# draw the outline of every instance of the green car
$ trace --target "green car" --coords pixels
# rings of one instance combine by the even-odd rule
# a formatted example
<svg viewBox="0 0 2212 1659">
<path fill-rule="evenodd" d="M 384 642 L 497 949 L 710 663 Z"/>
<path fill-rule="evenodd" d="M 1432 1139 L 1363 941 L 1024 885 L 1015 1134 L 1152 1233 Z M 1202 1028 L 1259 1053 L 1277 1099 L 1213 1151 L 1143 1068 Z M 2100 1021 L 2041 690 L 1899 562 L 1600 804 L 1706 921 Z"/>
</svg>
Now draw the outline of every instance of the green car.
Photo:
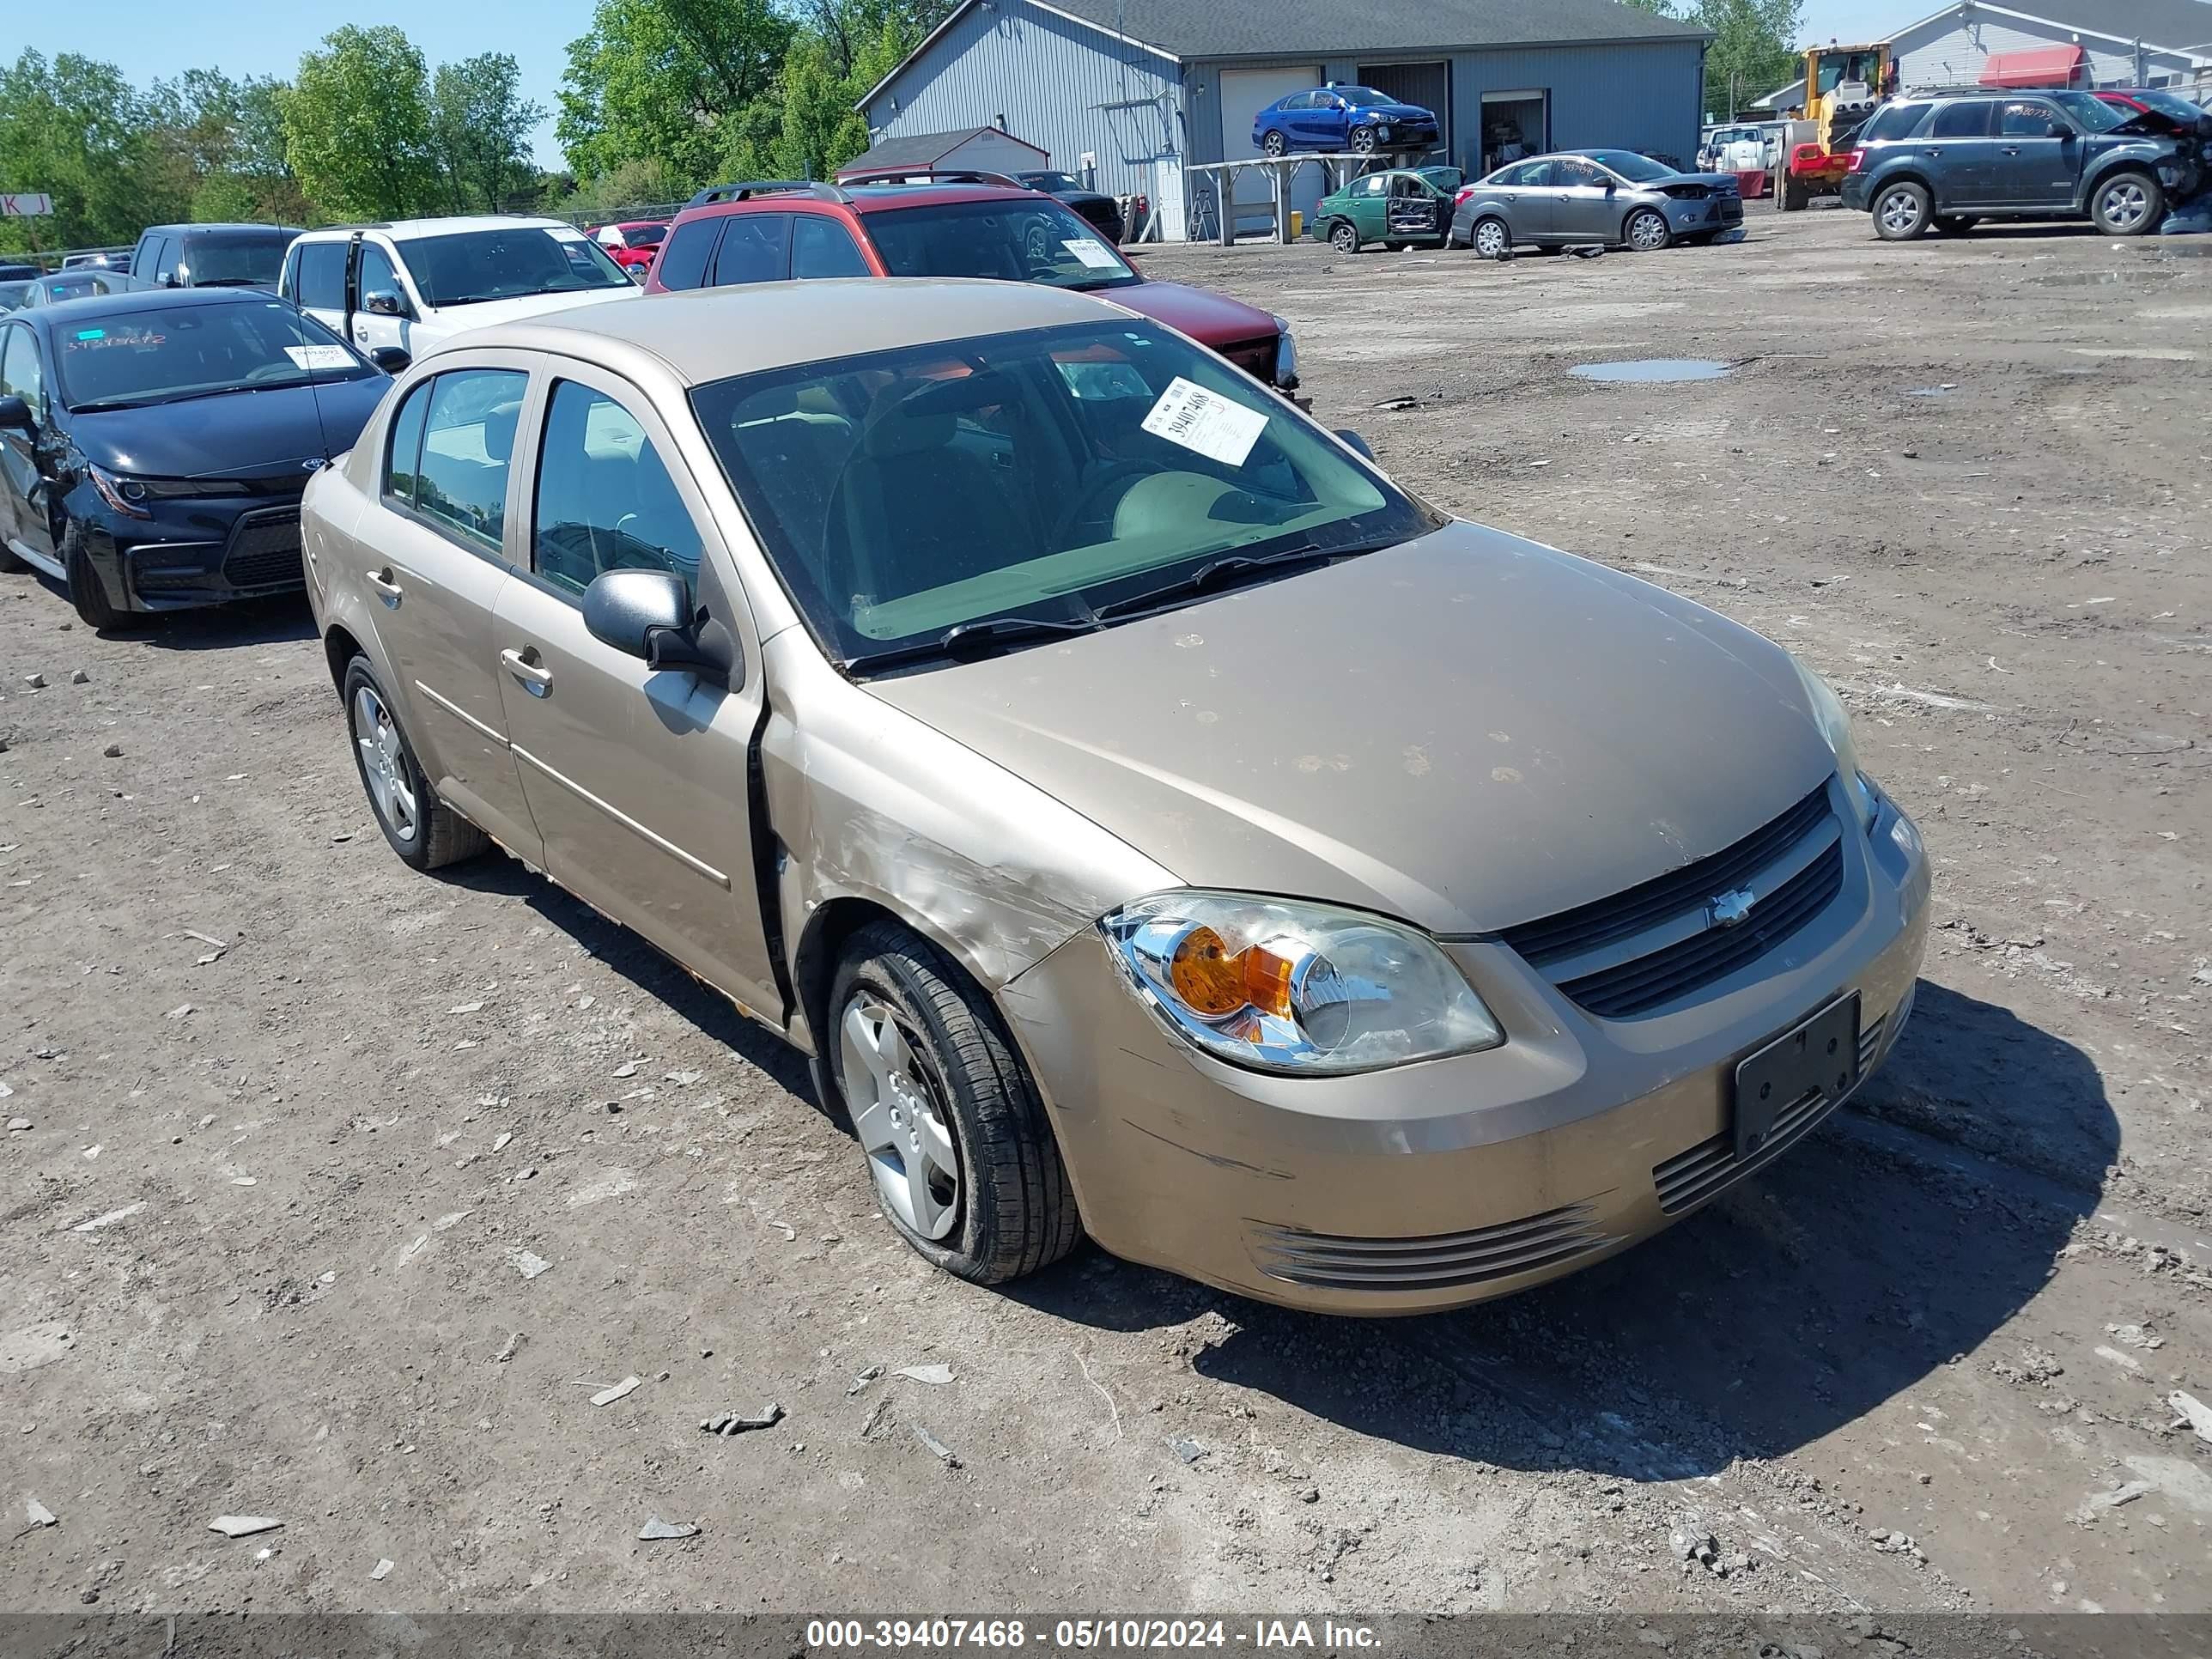
<svg viewBox="0 0 2212 1659">
<path fill-rule="evenodd" d="M 1450 228 L 1456 194 L 1463 181 L 1462 170 L 1447 166 L 1371 172 L 1353 179 L 1344 188 L 1322 199 L 1313 214 L 1310 234 L 1346 253 L 1356 253 L 1368 243 L 1379 242 L 1392 249 L 1422 242 L 1443 243 Z"/>
</svg>

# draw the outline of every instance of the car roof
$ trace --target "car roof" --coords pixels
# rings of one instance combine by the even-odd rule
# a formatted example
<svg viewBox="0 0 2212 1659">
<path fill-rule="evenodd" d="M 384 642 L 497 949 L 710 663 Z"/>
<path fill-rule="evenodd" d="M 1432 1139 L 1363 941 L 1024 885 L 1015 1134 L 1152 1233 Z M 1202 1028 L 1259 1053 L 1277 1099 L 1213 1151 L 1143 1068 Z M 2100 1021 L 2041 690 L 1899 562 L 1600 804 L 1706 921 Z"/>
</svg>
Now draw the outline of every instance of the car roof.
<svg viewBox="0 0 2212 1659">
<path fill-rule="evenodd" d="M 522 228 L 572 230 L 575 228 L 563 220 L 525 216 L 478 215 L 447 216 L 321 228 L 302 233 L 297 240 L 348 240 L 357 231 L 378 230 L 399 238 L 456 234 Z"/>
<path fill-rule="evenodd" d="M 828 359 L 1025 330 L 1127 318 L 1128 313 L 1098 299 L 1047 285 L 967 279 L 861 279 L 786 282 L 677 291 L 635 304 L 580 307 L 469 332 L 453 345 L 519 348 L 577 357 L 624 373 L 639 353 L 655 360 L 687 386 Z"/>
<path fill-rule="evenodd" d="M 181 223 L 148 225 L 141 233 L 141 237 L 155 234 L 197 236 L 215 234 L 230 234 L 241 233 L 294 237 L 301 234 L 298 228 L 258 222 L 185 222 Z"/>
<path fill-rule="evenodd" d="M 795 190 L 768 191 L 738 200 L 714 202 L 684 210 L 678 217 L 687 219 L 745 212 L 786 210 L 811 204 L 820 209 L 846 206 L 860 214 L 915 206 L 970 201 L 1005 200 L 1035 201 L 1039 193 L 1030 189 L 984 184 L 950 182 L 904 183 L 887 182 L 837 186 L 846 198 L 843 202 L 818 194 L 803 194 Z"/>
<path fill-rule="evenodd" d="M 181 307 L 203 307 L 252 303 L 282 304 L 266 289 L 222 288 L 138 289 L 57 301 L 21 314 L 64 324 L 96 316 L 116 316 L 141 311 L 164 310 Z"/>
</svg>

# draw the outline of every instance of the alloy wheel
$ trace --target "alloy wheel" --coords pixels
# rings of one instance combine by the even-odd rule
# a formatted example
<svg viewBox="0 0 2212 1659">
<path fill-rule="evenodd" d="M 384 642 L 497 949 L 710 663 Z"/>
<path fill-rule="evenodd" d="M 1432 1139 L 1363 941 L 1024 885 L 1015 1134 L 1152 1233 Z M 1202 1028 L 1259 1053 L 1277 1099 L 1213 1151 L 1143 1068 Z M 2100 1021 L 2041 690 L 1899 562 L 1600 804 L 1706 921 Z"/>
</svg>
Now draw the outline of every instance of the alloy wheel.
<svg viewBox="0 0 2212 1659">
<path fill-rule="evenodd" d="M 1911 189 L 1900 188 L 1891 191 L 1882 198 L 1877 215 L 1885 228 L 1899 236 L 1910 234 L 1919 224 L 1922 210 L 1919 195 Z"/>
<path fill-rule="evenodd" d="M 1486 259 L 1495 259 L 1508 243 L 1507 230 L 1502 222 L 1494 219 L 1485 219 L 1474 228 L 1472 245 L 1475 252 Z"/>
<path fill-rule="evenodd" d="M 1633 250 L 1645 252 L 1656 251 L 1666 246 L 1669 234 L 1664 219 L 1655 211 L 1644 210 L 1633 216 L 1628 228 L 1628 241 Z"/>
<path fill-rule="evenodd" d="M 1350 136 L 1350 148 L 1352 151 L 1364 155 L 1372 153 L 1376 147 L 1376 135 L 1371 128 L 1358 128 L 1353 130 Z"/>
<path fill-rule="evenodd" d="M 934 1073 L 889 1004 L 863 988 L 855 988 L 841 1016 L 842 1085 L 857 1135 L 881 1199 L 915 1234 L 934 1242 L 948 1237 L 959 1221 L 962 1192 L 957 1152 Z"/>
<path fill-rule="evenodd" d="M 2101 194 L 2100 208 L 2103 223 L 2112 230 L 2124 232 L 2132 229 L 2140 224 L 2148 211 L 2148 195 L 2140 182 L 2132 179 L 2123 179 L 2109 185 Z"/>
<path fill-rule="evenodd" d="M 398 726 L 374 690 L 364 684 L 356 690 L 354 703 L 354 732 L 363 776 L 374 808 L 396 840 L 412 842 L 420 828 L 419 809 Z"/>
<path fill-rule="evenodd" d="M 1266 154 L 1271 157 L 1279 157 L 1285 152 L 1286 142 L 1282 133 L 1272 131 L 1265 135 L 1262 147 Z"/>
<path fill-rule="evenodd" d="M 1340 252 L 1350 254 L 1358 252 L 1358 231 L 1349 224 L 1340 222 L 1331 230 L 1330 238 L 1332 245 Z"/>
</svg>

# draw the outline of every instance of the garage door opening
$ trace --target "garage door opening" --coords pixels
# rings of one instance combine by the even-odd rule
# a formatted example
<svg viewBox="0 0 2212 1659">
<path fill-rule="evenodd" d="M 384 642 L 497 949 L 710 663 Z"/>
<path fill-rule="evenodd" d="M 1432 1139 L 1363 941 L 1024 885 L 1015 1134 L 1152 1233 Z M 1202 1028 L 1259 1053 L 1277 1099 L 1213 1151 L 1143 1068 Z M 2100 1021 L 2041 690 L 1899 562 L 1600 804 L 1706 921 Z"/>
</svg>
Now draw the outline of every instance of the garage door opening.
<svg viewBox="0 0 2212 1659">
<path fill-rule="evenodd" d="M 1317 88 L 1322 84 L 1322 71 L 1317 64 L 1281 68 L 1223 70 L 1219 77 L 1218 107 L 1224 160 L 1236 160 L 1261 154 L 1252 131 L 1258 112 L 1285 95 Z M 1240 219 L 1272 221 L 1273 189 L 1264 169 L 1253 169 L 1238 174 L 1234 192 L 1234 207 Z M 1321 168 L 1311 165 L 1299 168 L 1293 181 L 1292 204 L 1310 216 L 1322 193 Z"/>
<path fill-rule="evenodd" d="M 1445 61 L 1429 62 L 1361 64 L 1358 70 L 1358 82 L 1400 101 L 1431 110 L 1438 117 L 1442 159 L 1454 155 L 1449 99 L 1449 68 Z"/>
<path fill-rule="evenodd" d="M 1548 89 L 1526 89 L 1483 94 L 1480 100 L 1481 132 L 1480 172 L 1486 173 L 1522 157 L 1543 154 L 1551 149 Z"/>
</svg>

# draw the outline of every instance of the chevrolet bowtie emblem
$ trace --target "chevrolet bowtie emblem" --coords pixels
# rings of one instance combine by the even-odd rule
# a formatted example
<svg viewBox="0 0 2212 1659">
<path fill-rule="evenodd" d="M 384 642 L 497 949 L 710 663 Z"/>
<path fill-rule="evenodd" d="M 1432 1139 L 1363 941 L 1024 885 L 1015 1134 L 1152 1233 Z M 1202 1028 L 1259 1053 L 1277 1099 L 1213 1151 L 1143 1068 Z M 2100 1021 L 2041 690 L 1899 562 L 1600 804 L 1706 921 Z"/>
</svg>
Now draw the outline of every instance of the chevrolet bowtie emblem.
<svg viewBox="0 0 2212 1659">
<path fill-rule="evenodd" d="M 1754 895 L 1749 890 L 1739 889 L 1724 892 L 1709 901 L 1708 910 L 1712 926 L 1718 927 L 1732 927 L 1747 920 L 1755 902 Z"/>
</svg>

